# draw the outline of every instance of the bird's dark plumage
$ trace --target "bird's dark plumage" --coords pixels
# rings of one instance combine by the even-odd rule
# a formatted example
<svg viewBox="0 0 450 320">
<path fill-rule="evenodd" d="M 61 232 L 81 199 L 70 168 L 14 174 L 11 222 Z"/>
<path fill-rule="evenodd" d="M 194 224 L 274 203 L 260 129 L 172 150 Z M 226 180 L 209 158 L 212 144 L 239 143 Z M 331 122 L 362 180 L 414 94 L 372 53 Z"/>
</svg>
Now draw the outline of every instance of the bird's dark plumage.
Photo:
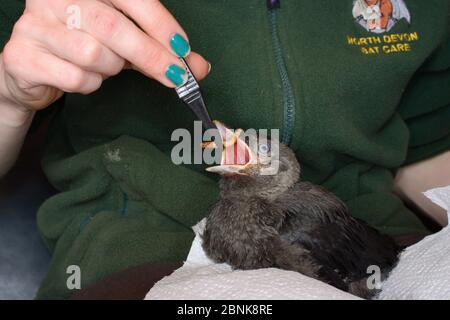
<svg viewBox="0 0 450 320">
<path fill-rule="evenodd" d="M 293 152 L 286 146 L 279 144 L 279 171 L 274 175 L 260 175 L 261 164 L 243 167 L 239 174 L 225 174 L 220 181 L 220 198 L 210 211 L 203 236 L 203 246 L 207 254 L 218 262 L 225 262 L 237 269 L 252 269 L 272 267 L 295 271 L 326 282 L 339 288 L 365 298 L 371 298 L 377 291 L 368 288 L 366 284 L 368 266 L 376 265 L 386 275 L 396 263 L 399 249 L 390 238 L 381 234 L 364 222 L 351 216 L 345 204 L 333 194 L 325 189 L 307 182 L 299 181 L 300 167 Z"/>
</svg>

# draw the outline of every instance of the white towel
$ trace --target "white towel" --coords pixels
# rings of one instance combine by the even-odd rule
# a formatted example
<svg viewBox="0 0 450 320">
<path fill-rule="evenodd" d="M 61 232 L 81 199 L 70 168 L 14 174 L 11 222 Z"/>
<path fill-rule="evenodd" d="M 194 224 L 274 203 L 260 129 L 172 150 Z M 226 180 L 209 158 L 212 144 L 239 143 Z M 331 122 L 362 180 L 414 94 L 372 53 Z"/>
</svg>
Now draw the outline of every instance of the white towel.
<svg viewBox="0 0 450 320">
<path fill-rule="evenodd" d="M 397 266 L 391 273 L 389 277 L 382 286 L 382 291 L 379 298 L 384 299 L 450 299 L 450 227 L 448 226 L 437 233 L 429 236 L 418 243 L 408 248 L 402 253 Z M 450 186 L 442 188 L 434 189 L 426 192 L 425 195 L 429 198 L 436 204 L 447 210 L 450 215 Z"/>
</svg>

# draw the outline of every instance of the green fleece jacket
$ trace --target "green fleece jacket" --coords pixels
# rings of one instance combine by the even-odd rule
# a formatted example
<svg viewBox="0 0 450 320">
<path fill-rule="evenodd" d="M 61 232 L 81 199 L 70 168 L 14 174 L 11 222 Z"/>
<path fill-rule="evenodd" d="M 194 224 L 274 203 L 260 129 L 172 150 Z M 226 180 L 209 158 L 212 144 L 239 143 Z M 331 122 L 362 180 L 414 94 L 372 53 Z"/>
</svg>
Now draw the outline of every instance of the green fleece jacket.
<svg viewBox="0 0 450 320">
<path fill-rule="evenodd" d="M 281 8 L 269 11 L 265 0 L 195 1 L 168 0 L 163 2 L 177 18 L 189 35 L 192 47 L 212 62 L 212 73 L 201 83 L 211 115 L 234 128 L 280 129 L 282 138 L 297 154 L 303 169 L 302 178 L 325 186 L 347 203 L 353 215 L 363 219 L 383 232 L 393 235 L 427 233 L 426 229 L 392 191 L 394 171 L 401 166 L 430 157 L 450 149 L 450 0 L 391 0 L 391 11 L 382 10 L 379 16 L 368 11 L 364 0 L 281 0 Z M 126 71 L 106 81 L 100 90 L 88 96 L 69 94 L 52 127 L 43 167 L 50 182 L 61 192 L 45 202 L 38 213 L 38 225 L 44 239 L 54 254 L 50 270 L 39 291 L 38 298 L 68 298 L 73 292 L 66 286 L 69 265 L 81 267 L 81 283 L 84 287 L 116 271 L 148 262 L 181 260 L 185 258 L 193 238 L 191 227 L 205 216 L 218 195 L 216 177 L 206 174 L 202 165 L 174 165 L 169 157 L 172 147 L 171 134 L 175 128 L 193 128 L 194 117 L 177 98 L 175 92 L 133 71 Z M 0 6 L 1 43 L 5 44 L 24 1 L 2 0 Z"/>
</svg>

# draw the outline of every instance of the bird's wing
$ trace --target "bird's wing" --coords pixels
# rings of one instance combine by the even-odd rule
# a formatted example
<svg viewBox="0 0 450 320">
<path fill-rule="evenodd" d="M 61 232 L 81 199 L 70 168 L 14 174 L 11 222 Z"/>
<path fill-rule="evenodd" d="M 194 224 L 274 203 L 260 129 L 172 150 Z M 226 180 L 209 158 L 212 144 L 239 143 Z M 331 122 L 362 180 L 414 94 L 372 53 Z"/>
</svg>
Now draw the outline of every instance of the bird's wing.
<svg viewBox="0 0 450 320">
<path fill-rule="evenodd" d="M 279 231 L 282 237 L 292 243 L 298 243 L 308 249 L 317 261 L 326 266 L 337 271 L 344 277 L 359 278 L 366 276 L 367 267 L 376 264 L 382 269 L 392 264 L 396 259 L 396 252 L 390 240 L 381 235 L 365 223 L 354 218 L 349 214 L 346 205 L 333 194 L 321 187 L 305 182 L 299 182 L 279 200 L 279 206 L 284 207 L 285 215 L 285 220 Z"/>
<path fill-rule="evenodd" d="M 394 0 L 393 2 L 392 0 L 393 7 L 393 11 L 392 18 L 396 20 L 400 20 L 403 18 L 405 18 L 409 24 L 410 22 L 411 24 L 411 16 L 409 11 L 406 5 L 403 0 Z"/>
<path fill-rule="evenodd" d="M 354 18 L 358 18 L 358 17 L 362 16 L 363 12 L 367 7 L 367 4 L 363 1 L 365 0 L 355 0 L 352 12 Z"/>
</svg>

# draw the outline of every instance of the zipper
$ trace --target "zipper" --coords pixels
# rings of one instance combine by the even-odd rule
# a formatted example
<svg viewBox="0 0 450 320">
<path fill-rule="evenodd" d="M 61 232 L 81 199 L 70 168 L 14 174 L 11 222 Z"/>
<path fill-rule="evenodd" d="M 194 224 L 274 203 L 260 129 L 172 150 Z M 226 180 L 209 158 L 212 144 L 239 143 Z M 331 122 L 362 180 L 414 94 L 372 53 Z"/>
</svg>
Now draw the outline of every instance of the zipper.
<svg viewBox="0 0 450 320">
<path fill-rule="evenodd" d="M 278 71 L 281 79 L 283 95 L 283 113 L 282 136 L 281 141 L 283 144 L 290 145 L 292 140 L 295 122 L 295 99 L 293 89 L 289 77 L 284 57 L 283 49 L 279 35 L 277 16 L 277 9 L 280 8 L 280 0 L 267 0 L 268 17 L 270 26 L 273 49 L 274 49 L 275 59 Z"/>
</svg>

